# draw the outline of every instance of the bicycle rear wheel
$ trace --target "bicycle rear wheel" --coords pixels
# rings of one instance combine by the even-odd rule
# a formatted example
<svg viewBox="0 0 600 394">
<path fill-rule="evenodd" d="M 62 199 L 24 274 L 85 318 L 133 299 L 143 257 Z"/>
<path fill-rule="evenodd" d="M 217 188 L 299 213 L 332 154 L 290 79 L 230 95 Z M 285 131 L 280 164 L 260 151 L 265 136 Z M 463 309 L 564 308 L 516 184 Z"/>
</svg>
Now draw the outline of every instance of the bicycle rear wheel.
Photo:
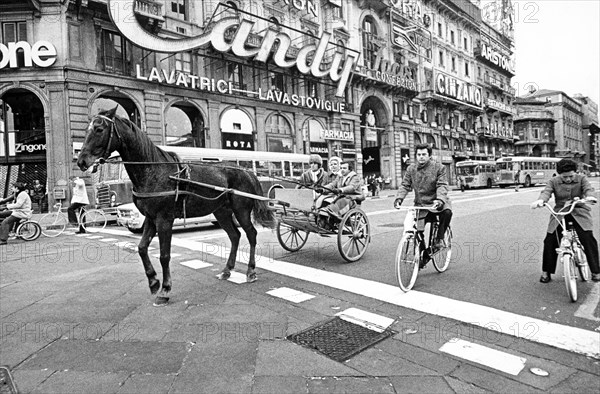
<svg viewBox="0 0 600 394">
<path fill-rule="evenodd" d="M 16 231 L 16 235 L 26 241 L 32 241 L 38 239 L 41 234 L 41 228 L 38 223 L 31 221 L 26 221 L 18 226 Z"/>
<path fill-rule="evenodd" d="M 452 253 L 452 249 L 451 245 L 452 239 L 452 232 L 449 226 L 445 233 L 444 240 L 445 246 L 439 251 L 432 256 L 432 259 L 434 267 L 439 273 L 446 271 L 449 265 L 451 259 Z"/>
<path fill-rule="evenodd" d="M 397 248 L 395 259 L 396 269 L 396 275 L 399 286 L 405 293 L 412 289 L 416 281 L 419 269 L 420 252 L 418 243 L 413 234 L 403 235 Z"/>
<path fill-rule="evenodd" d="M 63 233 L 68 223 L 67 219 L 65 215 L 59 212 L 52 212 L 43 216 L 38 222 L 41 229 L 42 234 L 48 237 L 55 237 Z"/>
<path fill-rule="evenodd" d="M 100 231 L 104 229 L 106 225 L 107 221 L 106 216 L 102 210 L 96 209 L 92 209 L 84 212 L 81 216 L 80 220 L 81 224 L 85 230 L 92 233 Z"/>
<path fill-rule="evenodd" d="M 567 293 L 570 298 L 572 302 L 576 302 L 578 297 L 577 290 L 577 279 L 575 263 L 573 258 L 568 254 L 561 254 L 563 255 L 558 257 L 562 262 Z"/>
</svg>

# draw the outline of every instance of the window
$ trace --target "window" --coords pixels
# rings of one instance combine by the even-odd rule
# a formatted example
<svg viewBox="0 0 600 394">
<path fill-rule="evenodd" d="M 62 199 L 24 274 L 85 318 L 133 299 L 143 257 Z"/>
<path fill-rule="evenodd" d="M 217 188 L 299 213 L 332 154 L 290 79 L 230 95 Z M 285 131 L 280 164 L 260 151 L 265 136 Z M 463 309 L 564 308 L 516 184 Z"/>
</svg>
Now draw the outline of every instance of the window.
<svg viewBox="0 0 600 394">
<path fill-rule="evenodd" d="M 467 37 L 463 37 L 463 47 L 466 51 L 468 48 L 468 41 Z"/>
<path fill-rule="evenodd" d="M 310 78 L 306 78 L 305 81 L 306 91 L 306 95 L 310 97 L 316 97 L 317 95 L 317 82 L 314 80 Z"/>
<path fill-rule="evenodd" d="M 191 65 L 192 61 L 191 58 L 192 60 L 191 52 L 179 52 L 175 54 L 175 70 L 190 73 L 192 69 Z"/>
<path fill-rule="evenodd" d="M 445 67 L 444 66 L 444 55 L 443 51 L 439 51 L 439 66 Z"/>
<path fill-rule="evenodd" d="M 171 14 L 180 19 L 186 20 L 186 0 L 171 0 Z"/>
<path fill-rule="evenodd" d="M 130 69 L 131 62 L 127 48 L 126 41 L 119 34 L 104 30 L 103 33 L 102 51 L 103 55 L 102 59 L 104 71 L 111 73 L 122 74 L 126 74 L 126 71 Z"/>
<path fill-rule="evenodd" d="M 363 51 L 364 65 L 368 68 L 373 68 L 376 57 L 378 51 L 378 47 L 376 43 L 378 40 L 378 35 L 376 27 L 371 17 L 368 16 L 364 18 L 362 28 L 362 37 Z"/>
<path fill-rule="evenodd" d="M 235 63 L 227 63 L 227 73 L 228 71 L 227 80 L 230 82 L 232 82 L 233 86 L 238 89 L 245 89 L 243 86 L 243 80 L 242 65 Z"/>
<path fill-rule="evenodd" d="M 532 137 L 535 139 L 539 139 L 540 137 L 539 128 L 533 128 L 532 133 Z"/>
<path fill-rule="evenodd" d="M 0 43 L 6 44 L 12 42 L 27 41 L 27 26 L 26 22 L 6 22 L 1 24 L 2 28 L 0 38 Z M 22 49 L 17 50 L 17 67 L 23 67 L 25 64 L 24 57 L 24 53 Z"/>
<path fill-rule="evenodd" d="M 438 22 L 438 33 L 439 37 L 443 37 L 442 29 L 442 25 L 441 22 Z"/>
<path fill-rule="evenodd" d="M 290 124 L 284 116 L 278 114 L 274 114 L 268 119 L 267 126 L 267 133 L 269 133 L 267 137 L 268 151 L 275 152 L 284 152 L 291 153 L 293 146 L 292 132 Z"/>
<path fill-rule="evenodd" d="M 271 89 L 273 90 L 284 91 L 285 89 L 285 79 L 283 74 L 276 73 L 274 72 L 270 72 L 270 79 Z"/>
<path fill-rule="evenodd" d="M 456 59 L 457 58 L 453 57 L 451 59 L 451 70 L 452 72 L 456 72 L 457 71 L 456 68 Z"/>
<path fill-rule="evenodd" d="M 337 6 L 333 6 L 333 15 L 334 19 L 339 19 L 344 20 L 344 1 L 340 1 L 339 3 L 339 7 Z"/>
<path fill-rule="evenodd" d="M 469 70 L 469 66 L 468 62 L 465 61 L 465 76 L 470 76 L 469 73 L 470 75 Z"/>
<path fill-rule="evenodd" d="M 454 31 L 451 31 L 450 34 L 450 40 L 452 45 L 456 44 L 455 43 L 455 35 Z"/>
<path fill-rule="evenodd" d="M 401 116 L 400 111 L 400 103 L 398 101 L 394 101 L 393 106 L 394 117 L 399 117 Z"/>
</svg>

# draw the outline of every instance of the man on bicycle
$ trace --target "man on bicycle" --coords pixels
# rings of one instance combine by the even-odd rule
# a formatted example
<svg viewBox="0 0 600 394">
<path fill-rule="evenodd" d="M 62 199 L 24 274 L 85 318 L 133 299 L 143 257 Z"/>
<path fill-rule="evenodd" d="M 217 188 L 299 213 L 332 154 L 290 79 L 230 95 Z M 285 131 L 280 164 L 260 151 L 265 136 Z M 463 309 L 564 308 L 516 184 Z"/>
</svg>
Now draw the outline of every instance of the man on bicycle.
<svg viewBox="0 0 600 394">
<path fill-rule="evenodd" d="M 532 209 L 541 207 L 548 202 L 553 194 L 556 202 L 555 211 L 560 211 L 568 201 L 578 198 L 593 202 L 597 201 L 593 194 L 594 190 L 586 176 L 576 173 L 577 163 L 570 159 L 562 159 L 557 164 L 557 171 L 558 175 L 549 180 L 545 188 L 540 194 L 537 200 L 530 205 Z M 600 281 L 600 270 L 598 244 L 593 234 L 593 220 L 590 206 L 585 205 L 577 205 L 571 215 L 566 216 L 566 222 L 572 222 L 575 230 L 584 249 L 592 275 L 592 280 L 596 282 Z M 556 249 L 559 247 L 562 236 L 562 228 L 555 219 L 551 216 L 544 242 L 542 262 L 542 268 L 543 272 L 539 282 L 546 283 L 551 282 L 551 274 L 555 274 L 557 259 Z"/>
<path fill-rule="evenodd" d="M 22 219 L 30 219 L 33 213 L 31 199 L 27 191 L 25 184 L 21 182 L 13 182 L 13 195 L 0 201 L 1 205 L 9 201 L 14 201 L 14 203 L 6 205 L 7 210 L 0 212 L 0 245 L 6 245 L 7 243 L 9 233 L 11 228 Z"/>
<path fill-rule="evenodd" d="M 71 204 L 67 210 L 68 214 L 69 223 L 73 225 L 79 226 L 78 231 L 74 232 L 77 234 L 87 233 L 85 229 L 79 221 L 78 218 L 81 214 L 82 208 L 89 204 L 89 200 L 86 189 L 85 182 L 84 180 L 77 176 L 71 176 L 70 178 L 74 186 L 71 200 Z"/>
<path fill-rule="evenodd" d="M 445 167 L 431 159 L 432 147 L 428 144 L 417 144 L 415 150 L 417 163 L 410 165 L 407 169 L 403 180 L 398 190 L 394 204 L 395 209 L 399 209 L 406 195 L 413 189 L 415 193 L 414 206 L 433 206 L 438 212 L 433 212 L 421 211 L 419 220 L 425 219 L 426 222 L 435 220 L 436 215 L 439 219 L 438 232 L 431 251 L 434 253 L 446 246 L 444 243 L 444 236 L 450 224 L 452 216 L 451 204 L 448 195 L 448 185 Z"/>
</svg>

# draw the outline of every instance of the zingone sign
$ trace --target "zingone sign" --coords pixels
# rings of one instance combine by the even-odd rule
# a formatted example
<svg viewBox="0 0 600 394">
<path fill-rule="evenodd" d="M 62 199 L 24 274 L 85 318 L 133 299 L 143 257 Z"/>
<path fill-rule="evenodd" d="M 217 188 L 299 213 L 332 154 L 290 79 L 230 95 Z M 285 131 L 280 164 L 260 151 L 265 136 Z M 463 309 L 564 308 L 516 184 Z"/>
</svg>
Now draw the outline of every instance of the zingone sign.
<svg viewBox="0 0 600 394">
<path fill-rule="evenodd" d="M 482 105 L 482 93 L 480 87 L 441 73 L 437 73 L 435 81 L 435 91 L 436 93 L 459 101 L 468 104 L 476 106 L 481 109 Z"/>
<path fill-rule="evenodd" d="M 331 62 L 324 66 L 324 57 L 329 45 L 331 33 L 324 32 L 317 44 L 310 44 L 300 47 L 296 57 L 290 59 L 287 54 L 292 42 L 292 38 L 284 32 L 269 29 L 264 33 L 261 45 L 257 47 L 249 47 L 245 44 L 252 32 L 255 22 L 245 19 L 240 20 L 234 17 L 224 18 L 215 22 L 212 27 L 197 37 L 176 40 L 155 36 L 144 30 L 131 15 L 134 0 L 110 0 L 109 8 L 111 17 L 122 34 L 134 44 L 149 50 L 166 53 L 184 52 L 210 45 L 219 52 L 231 52 L 241 58 L 249 58 L 259 62 L 266 62 L 273 52 L 272 58 L 279 67 L 288 68 L 295 66 L 301 74 L 311 74 L 317 78 L 328 76 L 333 82 L 337 82 L 336 96 L 342 97 L 351 73 L 354 69 L 359 57 L 359 53 L 349 51 L 345 54 L 336 51 Z M 227 39 L 227 30 L 237 28 L 233 39 Z"/>
<path fill-rule="evenodd" d="M 24 67 L 31 67 L 35 65 L 39 67 L 50 67 L 55 63 L 57 54 L 56 49 L 50 42 L 44 41 L 39 41 L 31 45 L 27 42 L 23 41 L 17 42 L 10 42 L 6 45 L 0 42 L 0 70 L 7 66 L 10 68 L 19 68 L 17 53 L 21 50 L 23 54 L 24 62 Z"/>
<path fill-rule="evenodd" d="M 501 69 L 509 72 L 514 74 L 511 63 L 510 59 L 493 48 L 489 45 L 481 41 L 481 51 L 480 55 L 486 60 L 493 65 Z"/>
</svg>

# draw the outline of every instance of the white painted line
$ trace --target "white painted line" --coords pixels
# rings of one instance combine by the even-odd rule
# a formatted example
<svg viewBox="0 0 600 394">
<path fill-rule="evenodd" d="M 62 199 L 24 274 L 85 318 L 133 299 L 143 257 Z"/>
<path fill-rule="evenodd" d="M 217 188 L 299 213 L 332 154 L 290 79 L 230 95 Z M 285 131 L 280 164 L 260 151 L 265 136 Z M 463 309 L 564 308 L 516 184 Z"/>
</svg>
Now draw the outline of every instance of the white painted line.
<svg viewBox="0 0 600 394">
<path fill-rule="evenodd" d="M 525 367 L 526 359 L 501 351 L 457 338 L 453 338 L 442 346 L 439 350 L 446 353 L 507 373 L 512 375 L 517 376 L 520 372 Z"/>
<path fill-rule="evenodd" d="M 98 239 L 103 238 L 103 236 L 97 235 L 93 235 L 95 236 L 90 236 L 86 239 Z"/>
<path fill-rule="evenodd" d="M 350 308 L 335 314 L 343 320 L 362 326 L 366 328 L 380 333 L 386 330 L 394 321 L 393 319 L 361 310 L 356 308 Z"/>
<path fill-rule="evenodd" d="M 238 272 L 236 271 L 231 271 L 231 275 L 230 278 L 226 279 L 229 281 L 237 284 L 246 283 L 247 281 L 246 275 Z"/>
<path fill-rule="evenodd" d="M 117 247 L 125 249 L 137 249 L 137 245 L 135 243 L 126 241 L 116 242 L 115 244 Z"/>
<path fill-rule="evenodd" d="M 171 258 L 181 257 L 180 256 L 182 255 L 177 253 L 172 253 L 170 254 Z M 156 254 L 153 254 L 152 257 L 159 258 L 160 258 L 160 253 Z"/>
<path fill-rule="evenodd" d="M 468 302 L 464 302 L 413 290 L 407 293 L 402 292 L 398 287 L 373 281 L 316 269 L 257 255 L 256 260 L 259 268 L 290 277 L 358 294 L 392 304 L 459 321 L 490 329 L 514 336 L 525 335 L 525 339 L 593 357 L 600 358 L 600 335 L 596 332 L 546 321 Z M 218 245 L 173 238 L 173 245 L 223 258 L 229 254 L 229 249 Z M 515 324 L 519 327 L 533 327 L 538 330 L 533 334 L 524 330 L 514 330 Z M 247 261 L 238 261 L 247 265 Z"/>
<path fill-rule="evenodd" d="M 199 269 L 207 267 L 214 265 L 200 260 L 188 260 L 190 261 L 186 261 L 179 263 L 182 265 L 189 267 L 193 269 Z"/>
<path fill-rule="evenodd" d="M 314 298 L 315 296 L 305 293 L 301 292 L 297 290 L 285 287 L 282 287 L 268 291 L 267 290 L 267 294 L 276 297 L 284 299 L 291 302 L 298 303 Z"/>
<path fill-rule="evenodd" d="M 100 240 L 102 242 L 114 242 L 119 240 L 115 238 L 105 238 Z"/>
<path fill-rule="evenodd" d="M 574 316 L 587 319 L 593 321 L 600 321 L 600 317 L 595 316 L 595 312 L 598 310 L 598 306 L 600 303 L 600 283 L 596 282 L 588 295 L 585 300 L 580 306 L 575 313 Z"/>
</svg>

